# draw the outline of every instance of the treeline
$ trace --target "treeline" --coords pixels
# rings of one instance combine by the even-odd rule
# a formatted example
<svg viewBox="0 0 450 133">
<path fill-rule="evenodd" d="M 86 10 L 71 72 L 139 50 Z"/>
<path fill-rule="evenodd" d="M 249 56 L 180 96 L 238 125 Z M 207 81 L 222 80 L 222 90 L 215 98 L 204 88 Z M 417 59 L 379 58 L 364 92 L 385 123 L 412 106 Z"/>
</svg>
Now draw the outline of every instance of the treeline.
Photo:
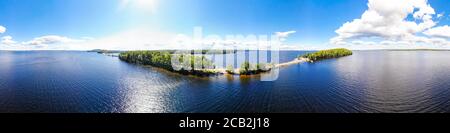
<svg viewBox="0 0 450 133">
<path fill-rule="evenodd" d="M 217 73 L 210 69 L 215 68 L 214 64 L 204 56 L 199 56 L 188 54 L 173 54 L 168 51 L 151 51 L 145 50 L 147 51 L 131 51 L 123 52 L 119 54 L 119 59 L 126 62 L 143 65 L 148 65 L 165 69 L 171 71 L 178 72 L 178 73 L 194 75 L 205 76 L 215 74 Z M 172 64 L 172 58 L 178 59 L 177 63 Z"/>
<path fill-rule="evenodd" d="M 149 50 L 147 51 L 152 51 L 167 52 L 171 54 L 183 53 L 188 54 L 220 54 L 229 54 L 236 53 L 239 51 L 237 50 L 218 50 L 212 49 L 208 49 L 206 50 Z M 94 49 L 87 52 L 95 52 L 104 51 L 108 51 L 110 50 Z M 122 51 L 117 51 L 120 52 L 124 52 Z M 115 50 L 114 52 L 116 52 Z"/>
<path fill-rule="evenodd" d="M 270 71 L 271 69 L 270 64 L 262 63 L 252 64 L 246 61 L 247 62 L 242 63 L 238 74 L 243 75 L 247 75 L 258 74 L 264 72 Z M 230 74 L 236 74 L 234 67 L 230 66 L 227 66 L 226 72 Z"/>
<path fill-rule="evenodd" d="M 186 53 L 188 54 L 175 54 L 168 51 L 150 51 L 133 51 L 121 52 L 118 56 L 120 60 L 130 63 L 142 65 L 148 65 L 179 73 L 188 75 L 207 76 L 219 74 L 218 70 L 215 69 L 215 64 L 204 56 L 196 54 L 197 55 Z M 266 72 L 271 70 L 271 64 L 267 64 L 263 63 L 252 64 L 248 62 L 245 62 L 241 65 L 240 69 L 236 69 L 232 66 L 228 66 L 226 70 L 227 73 L 234 74 L 247 75 L 258 74 L 262 72 Z M 175 61 L 174 63 L 171 61 Z"/>
<path fill-rule="evenodd" d="M 220 50 L 210 49 L 208 50 L 178 50 L 178 52 L 188 52 L 192 54 L 232 54 L 237 53 L 237 50 Z"/>
<path fill-rule="evenodd" d="M 317 52 L 311 53 L 310 53 L 300 56 L 301 57 L 309 59 L 311 61 L 316 61 L 325 59 L 341 57 L 345 56 L 352 55 L 352 51 L 344 48 L 335 48 L 337 49 L 322 50 Z"/>
<path fill-rule="evenodd" d="M 112 50 L 98 49 L 92 49 L 94 50 L 90 50 L 86 52 L 95 52 L 100 54 L 104 54 L 105 52 L 105 54 L 112 53 L 119 53 L 123 51 L 116 50 Z"/>
</svg>

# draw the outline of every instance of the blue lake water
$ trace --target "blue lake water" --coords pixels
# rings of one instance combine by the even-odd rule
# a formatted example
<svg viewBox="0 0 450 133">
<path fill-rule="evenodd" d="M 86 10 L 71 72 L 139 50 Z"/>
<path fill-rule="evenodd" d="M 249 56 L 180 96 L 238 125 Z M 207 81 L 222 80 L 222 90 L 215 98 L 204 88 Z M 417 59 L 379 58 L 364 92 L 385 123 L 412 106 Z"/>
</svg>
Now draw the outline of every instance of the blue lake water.
<svg viewBox="0 0 450 133">
<path fill-rule="evenodd" d="M 278 80 L 271 82 L 260 81 L 257 76 L 248 77 L 230 76 L 221 76 L 206 78 L 201 78 L 181 75 L 150 67 L 145 67 L 126 63 L 116 58 L 95 53 L 62 51 L 23 51 L 19 52 L 5 51 L 0 51 L 0 112 L 450 112 L 450 51 L 354 51 L 354 55 L 335 59 L 326 60 L 314 63 L 304 63 L 281 68 Z M 280 52 L 280 62 L 288 61 L 305 52 L 298 51 Z"/>
</svg>

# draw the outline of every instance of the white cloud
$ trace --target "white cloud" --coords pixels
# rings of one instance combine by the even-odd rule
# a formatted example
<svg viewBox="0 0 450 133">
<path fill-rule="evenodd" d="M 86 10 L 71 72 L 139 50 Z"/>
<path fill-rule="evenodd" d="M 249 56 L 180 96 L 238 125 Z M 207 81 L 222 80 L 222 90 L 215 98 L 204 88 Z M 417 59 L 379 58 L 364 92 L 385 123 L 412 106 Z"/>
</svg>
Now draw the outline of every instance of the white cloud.
<svg viewBox="0 0 450 133">
<path fill-rule="evenodd" d="M 429 35 L 427 36 L 437 37 L 446 38 L 450 38 L 450 27 L 447 25 L 443 26 L 441 26 L 432 28 L 424 32 L 424 34 Z"/>
<path fill-rule="evenodd" d="M 0 50 L 22 50 L 27 49 L 27 48 L 13 40 L 13 37 L 9 36 L 5 36 L 0 39 Z"/>
<path fill-rule="evenodd" d="M 0 50 L 75 50 L 70 48 L 70 46 L 75 45 L 79 45 L 77 44 L 82 43 L 88 41 L 84 39 L 74 39 L 66 37 L 55 35 L 49 35 L 45 36 L 39 37 L 33 39 L 29 41 L 19 42 L 13 40 L 13 37 L 9 36 L 5 36 L 1 38 L 0 43 Z"/>
<path fill-rule="evenodd" d="M 190 36 L 180 37 L 180 34 L 154 30 L 155 29 L 141 27 L 113 34 L 108 36 L 96 38 L 87 37 L 83 37 L 80 39 L 75 39 L 67 37 L 55 35 L 49 35 L 35 38 L 29 41 L 19 42 L 12 41 L 12 37 L 5 37 L 3 40 L 9 44 L 15 44 L 12 45 L 0 47 L 0 49 L 29 50 L 84 50 L 99 49 L 122 50 L 149 50 L 172 49 L 187 49 L 222 48 L 236 48 L 241 49 L 267 47 L 267 45 L 274 45 L 269 42 L 272 38 L 268 35 L 266 39 L 260 40 L 255 36 L 255 38 L 246 38 L 249 36 L 237 36 L 233 39 L 229 40 L 225 37 L 220 38 L 220 40 L 215 40 L 204 35 L 201 43 L 194 42 L 194 37 Z M 274 34 L 278 37 L 281 37 L 285 39 L 291 34 L 296 31 L 290 31 L 288 32 L 281 32 Z M 281 48 L 294 49 L 294 46 L 284 45 L 280 44 Z"/>
<path fill-rule="evenodd" d="M 293 50 L 318 50 L 325 49 L 320 47 L 315 46 L 311 46 L 299 45 L 291 45 L 284 44 L 280 45 L 280 50 L 288 50 L 286 51 Z"/>
<path fill-rule="evenodd" d="M 106 37 L 98 38 L 80 43 L 74 43 L 70 45 L 70 49 L 86 50 L 93 49 L 100 49 L 123 50 L 148 50 L 171 49 L 186 49 L 229 48 L 234 48 L 241 49 L 250 48 L 248 49 L 264 47 L 267 45 L 270 45 L 270 36 L 267 36 L 269 40 L 258 40 L 258 36 L 248 37 L 250 36 L 237 35 L 231 38 L 226 37 L 222 36 L 206 35 L 202 35 L 202 39 L 201 42 L 197 42 L 193 36 L 190 36 L 168 32 L 153 30 L 150 28 L 137 28 L 117 33 Z M 278 37 L 281 37 L 285 39 L 291 34 L 295 33 L 295 31 L 289 31 L 287 32 L 278 32 L 274 34 Z M 283 48 L 289 45 L 281 45 Z"/>
<path fill-rule="evenodd" d="M 82 42 L 83 40 L 72 39 L 67 37 L 55 35 L 48 35 L 46 36 L 38 37 L 26 42 L 24 42 L 21 44 L 28 45 L 41 45 L 64 44 L 71 43 Z"/>
<path fill-rule="evenodd" d="M 0 34 L 6 32 L 6 28 L 0 25 Z"/>
<path fill-rule="evenodd" d="M 5 36 L 3 37 L 2 37 L 0 41 L 0 45 L 7 45 L 16 44 L 16 40 L 15 42 L 11 36 Z"/>
<path fill-rule="evenodd" d="M 151 50 L 158 49 L 183 48 L 187 48 L 191 46 L 174 45 L 174 39 L 176 35 L 171 33 L 158 31 L 152 31 L 147 29 L 141 28 L 136 28 L 138 29 L 133 29 L 121 32 L 116 33 L 108 36 L 97 38 L 85 38 L 85 40 L 81 42 L 74 42 L 66 44 L 66 49 L 86 50 L 95 49 L 100 49 L 121 50 L 141 50 L 146 49 Z"/>
<path fill-rule="evenodd" d="M 33 40 L 25 42 L 22 44 L 29 45 L 41 45 L 58 44 L 71 43 L 75 42 L 79 42 L 82 40 L 77 40 L 66 37 L 54 35 L 49 35 L 45 36 L 39 37 L 33 39 Z"/>
<path fill-rule="evenodd" d="M 435 25 L 435 23 L 431 19 L 431 15 L 435 14 L 434 10 L 426 2 L 426 0 L 411 0 L 408 2 L 403 1 L 381 0 L 369 0 L 368 5 L 369 9 L 365 11 L 362 15 L 360 19 L 356 19 L 351 22 L 348 22 L 341 26 L 335 33 L 338 33 L 338 37 L 332 39 L 336 42 L 343 41 L 347 39 L 359 38 L 364 37 L 379 37 L 393 40 L 397 40 L 403 37 L 407 36 L 411 36 L 418 32 L 422 31 Z M 409 14 L 413 15 L 415 19 L 423 21 L 420 23 L 416 23 L 413 21 L 407 21 L 406 19 Z"/>
<path fill-rule="evenodd" d="M 444 13 L 440 13 L 439 15 L 438 13 L 436 17 L 438 18 L 442 18 L 444 15 Z"/>
<path fill-rule="evenodd" d="M 293 34 L 297 32 L 295 31 L 287 31 L 285 32 L 275 32 L 275 34 L 280 40 L 281 41 L 285 41 L 287 37 L 291 34 Z"/>
<path fill-rule="evenodd" d="M 441 28 L 435 29 L 433 28 L 437 23 L 432 20 L 435 13 L 434 9 L 429 5 L 427 0 L 411 0 L 403 1 L 381 0 L 368 0 L 368 9 L 362 14 L 361 18 L 355 19 L 342 25 L 336 32 L 339 35 L 331 39 L 330 38 L 330 43 L 343 45 L 348 44 L 355 44 L 355 45 L 368 43 L 373 44 L 391 44 L 406 43 L 410 44 L 421 43 L 428 43 L 442 45 L 450 44 L 450 42 L 441 39 L 418 36 L 421 33 L 427 34 L 433 36 L 440 35 L 442 36 L 445 29 Z M 414 20 L 409 20 L 408 15 L 411 15 Z M 386 41 L 394 42 L 396 43 L 386 43 Z"/>
</svg>

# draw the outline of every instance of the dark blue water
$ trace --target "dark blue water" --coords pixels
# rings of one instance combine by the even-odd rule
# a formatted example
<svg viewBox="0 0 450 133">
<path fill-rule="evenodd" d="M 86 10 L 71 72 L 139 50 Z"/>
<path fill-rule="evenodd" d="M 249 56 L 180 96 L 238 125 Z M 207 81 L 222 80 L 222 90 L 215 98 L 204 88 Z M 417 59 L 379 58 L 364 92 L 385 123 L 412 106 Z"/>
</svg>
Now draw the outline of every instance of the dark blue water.
<svg viewBox="0 0 450 133">
<path fill-rule="evenodd" d="M 202 78 L 180 75 L 153 68 L 134 65 L 123 62 L 114 57 L 94 53 L 82 52 L 47 51 L 30 51 L 16 52 L 0 51 L 0 112 L 450 112 L 450 51 L 355 51 L 354 55 L 337 59 L 327 60 L 311 64 L 305 63 L 282 68 L 278 80 L 271 82 L 261 82 L 258 77 L 221 76 L 208 78 Z M 280 57 L 281 62 L 291 60 L 303 52 L 281 52 Z"/>
</svg>

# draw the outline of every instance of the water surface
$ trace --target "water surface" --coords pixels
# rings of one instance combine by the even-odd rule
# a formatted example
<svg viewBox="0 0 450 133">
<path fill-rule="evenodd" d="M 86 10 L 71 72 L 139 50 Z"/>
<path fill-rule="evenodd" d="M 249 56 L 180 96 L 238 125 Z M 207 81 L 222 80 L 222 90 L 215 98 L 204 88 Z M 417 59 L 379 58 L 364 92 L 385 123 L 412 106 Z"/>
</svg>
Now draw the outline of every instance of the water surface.
<svg viewBox="0 0 450 133">
<path fill-rule="evenodd" d="M 278 80 L 271 82 L 265 82 L 259 81 L 258 77 L 220 76 L 208 78 L 200 78 L 170 73 L 160 69 L 129 64 L 121 61 L 117 58 L 94 53 L 82 52 L 54 51 L 0 51 L 0 112 L 450 112 L 450 51 L 357 51 L 351 56 L 327 60 L 311 64 L 305 63 L 282 68 Z M 305 52 L 300 51 L 280 52 L 280 62 L 288 61 Z"/>
</svg>

